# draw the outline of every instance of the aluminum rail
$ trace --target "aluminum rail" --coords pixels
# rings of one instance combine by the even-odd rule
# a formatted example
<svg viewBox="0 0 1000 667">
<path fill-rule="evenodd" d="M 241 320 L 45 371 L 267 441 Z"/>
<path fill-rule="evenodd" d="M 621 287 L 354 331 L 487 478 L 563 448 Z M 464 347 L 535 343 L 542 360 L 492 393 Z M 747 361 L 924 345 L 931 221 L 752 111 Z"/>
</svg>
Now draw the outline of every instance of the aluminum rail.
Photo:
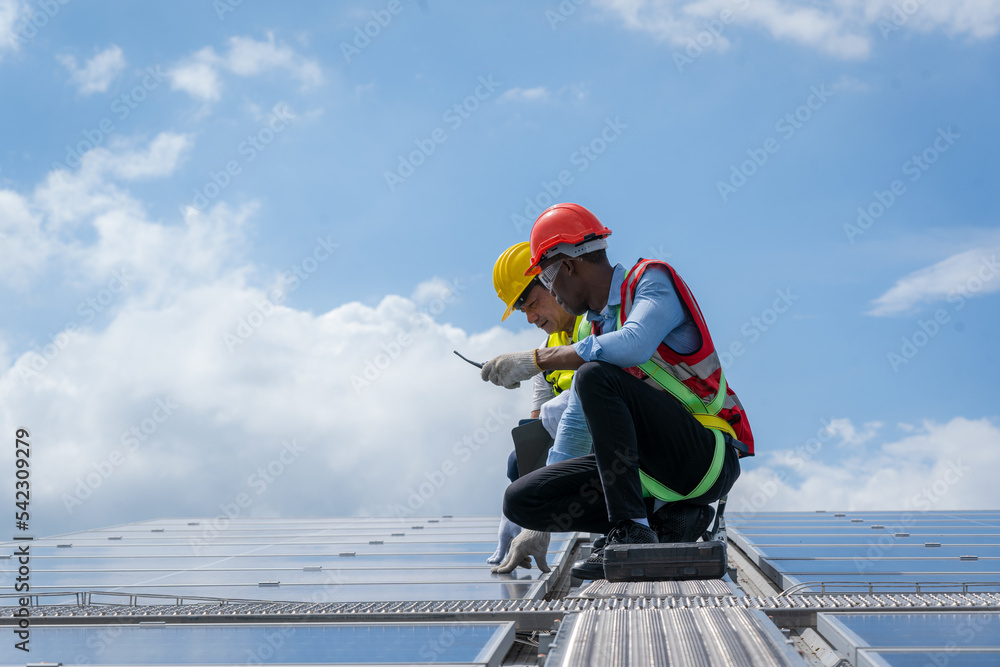
<svg viewBox="0 0 1000 667">
<path fill-rule="evenodd" d="M 453 621 L 515 621 L 518 631 L 549 630 L 569 613 L 621 609 L 665 609 L 722 608 L 759 610 L 785 626 L 804 627 L 814 625 L 816 613 L 838 611 L 1000 611 L 1000 593 L 970 593 L 802 594 L 771 597 L 720 595 L 584 599 L 572 598 L 551 601 L 537 600 L 329 603 L 215 601 L 190 604 L 134 605 L 130 604 L 44 605 L 31 607 L 32 625 L 47 625 L 108 623 L 123 624 L 159 621 L 168 623 L 314 621 L 320 622 Z M 16 625 L 15 607 L 0 607 L 0 627 Z"/>
</svg>

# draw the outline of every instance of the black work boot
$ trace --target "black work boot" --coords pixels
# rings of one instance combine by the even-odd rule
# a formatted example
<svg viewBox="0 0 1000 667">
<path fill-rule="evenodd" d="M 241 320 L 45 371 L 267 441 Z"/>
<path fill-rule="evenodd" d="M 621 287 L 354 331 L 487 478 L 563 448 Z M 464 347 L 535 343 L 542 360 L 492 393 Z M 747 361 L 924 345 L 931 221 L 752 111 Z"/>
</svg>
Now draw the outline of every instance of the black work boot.
<svg viewBox="0 0 1000 667">
<path fill-rule="evenodd" d="M 601 537 L 593 543 L 591 555 L 587 559 L 583 559 L 575 562 L 571 570 L 572 576 L 581 579 L 589 580 L 602 579 L 604 576 L 604 569 L 603 550 L 607 540 L 607 537 Z"/>
<path fill-rule="evenodd" d="M 680 502 L 666 505 L 653 514 L 650 520 L 650 525 L 655 531 L 660 543 L 696 542 L 707 531 L 714 517 L 715 511 L 711 505 L 696 505 Z"/>
<path fill-rule="evenodd" d="M 600 548 L 596 548 L 599 542 L 595 544 L 595 550 L 588 559 L 575 562 L 571 572 L 574 577 L 591 580 L 604 579 L 604 547 L 619 544 L 658 543 L 656 533 L 650 528 L 630 520 L 622 520 L 608 534 L 605 542 Z"/>
<path fill-rule="evenodd" d="M 658 537 L 653 529 L 644 525 L 631 520 L 624 520 L 619 522 L 612 531 L 608 533 L 606 546 L 632 544 L 637 544 L 658 543 Z"/>
</svg>

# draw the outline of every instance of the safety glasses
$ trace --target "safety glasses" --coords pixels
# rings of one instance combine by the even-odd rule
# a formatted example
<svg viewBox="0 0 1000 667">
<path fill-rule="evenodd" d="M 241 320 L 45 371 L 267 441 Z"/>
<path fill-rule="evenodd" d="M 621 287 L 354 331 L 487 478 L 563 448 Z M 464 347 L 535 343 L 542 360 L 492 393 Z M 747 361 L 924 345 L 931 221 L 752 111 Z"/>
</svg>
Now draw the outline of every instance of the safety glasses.
<svg viewBox="0 0 1000 667">
<path fill-rule="evenodd" d="M 562 265 L 562 261 L 557 261 L 542 271 L 539 275 L 539 279 L 545 289 L 550 290 L 553 283 Z"/>
</svg>

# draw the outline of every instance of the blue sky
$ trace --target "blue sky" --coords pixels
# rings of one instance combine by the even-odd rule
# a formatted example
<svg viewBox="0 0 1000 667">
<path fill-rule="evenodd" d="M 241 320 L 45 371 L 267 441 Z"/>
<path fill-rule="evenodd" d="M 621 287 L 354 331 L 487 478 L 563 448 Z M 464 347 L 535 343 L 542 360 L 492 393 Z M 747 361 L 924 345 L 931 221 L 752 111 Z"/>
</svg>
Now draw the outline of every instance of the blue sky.
<svg viewBox="0 0 1000 667">
<path fill-rule="evenodd" d="M 490 278 L 493 260 L 508 246 L 525 239 L 536 211 L 555 201 L 581 202 L 613 229 L 610 256 L 624 265 L 652 255 L 673 263 L 696 293 L 720 349 L 733 350 L 726 372 L 747 408 L 759 446 L 734 494 L 738 509 L 935 509 L 992 507 L 1000 498 L 989 475 L 1000 459 L 1000 428 L 994 383 L 1000 283 L 996 156 L 1000 2 L 854 0 L 830 5 L 779 0 L 618 0 L 502 3 L 378 2 L 342 3 L 46 3 L 0 0 L 0 114 L 7 130 L 0 158 L 0 424 L 7 434 L 22 426 L 33 432 L 33 506 L 40 534 L 164 516 L 244 515 L 497 513 L 511 428 L 529 407 L 529 394 L 486 386 L 450 350 L 481 358 L 537 345 L 543 336 L 517 315 L 502 325 Z"/>
</svg>

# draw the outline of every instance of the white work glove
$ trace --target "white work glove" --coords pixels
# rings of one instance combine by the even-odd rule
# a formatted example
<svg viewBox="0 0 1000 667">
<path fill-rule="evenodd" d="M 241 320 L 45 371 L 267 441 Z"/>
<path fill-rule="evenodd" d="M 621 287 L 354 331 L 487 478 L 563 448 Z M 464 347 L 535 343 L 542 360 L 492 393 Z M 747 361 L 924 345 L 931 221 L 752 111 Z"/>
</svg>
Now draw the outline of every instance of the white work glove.
<svg viewBox="0 0 1000 667">
<path fill-rule="evenodd" d="M 519 566 L 531 569 L 531 562 L 529 556 L 533 556 L 538 567 L 541 571 L 546 573 L 551 571 L 546 561 L 547 552 L 550 541 L 550 533 L 531 530 L 523 530 L 511 543 L 509 552 L 502 564 L 490 570 L 494 573 L 510 573 Z"/>
<path fill-rule="evenodd" d="M 485 381 L 489 381 L 509 389 L 519 388 L 521 381 L 526 381 L 541 372 L 534 360 L 534 350 L 527 351 L 502 354 L 484 363 L 481 373 L 481 378 Z"/>
<path fill-rule="evenodd" d="M 568 389 L 543 404 L 540 409 L 540 416 L 543 426 L 553 439 L 556 439 L 557 429 L 561 418 L 567 407 L 572 389 Z"/>
<path fill-rule="evenodd" d="M 522 528 L 502 515 L 498 533 L 498 545 L 494 554 L 487 559 L 487 564 L 496 565 L 502 562 L 508 553 L 512 540 L 521 532 Z"/>
</svg>

